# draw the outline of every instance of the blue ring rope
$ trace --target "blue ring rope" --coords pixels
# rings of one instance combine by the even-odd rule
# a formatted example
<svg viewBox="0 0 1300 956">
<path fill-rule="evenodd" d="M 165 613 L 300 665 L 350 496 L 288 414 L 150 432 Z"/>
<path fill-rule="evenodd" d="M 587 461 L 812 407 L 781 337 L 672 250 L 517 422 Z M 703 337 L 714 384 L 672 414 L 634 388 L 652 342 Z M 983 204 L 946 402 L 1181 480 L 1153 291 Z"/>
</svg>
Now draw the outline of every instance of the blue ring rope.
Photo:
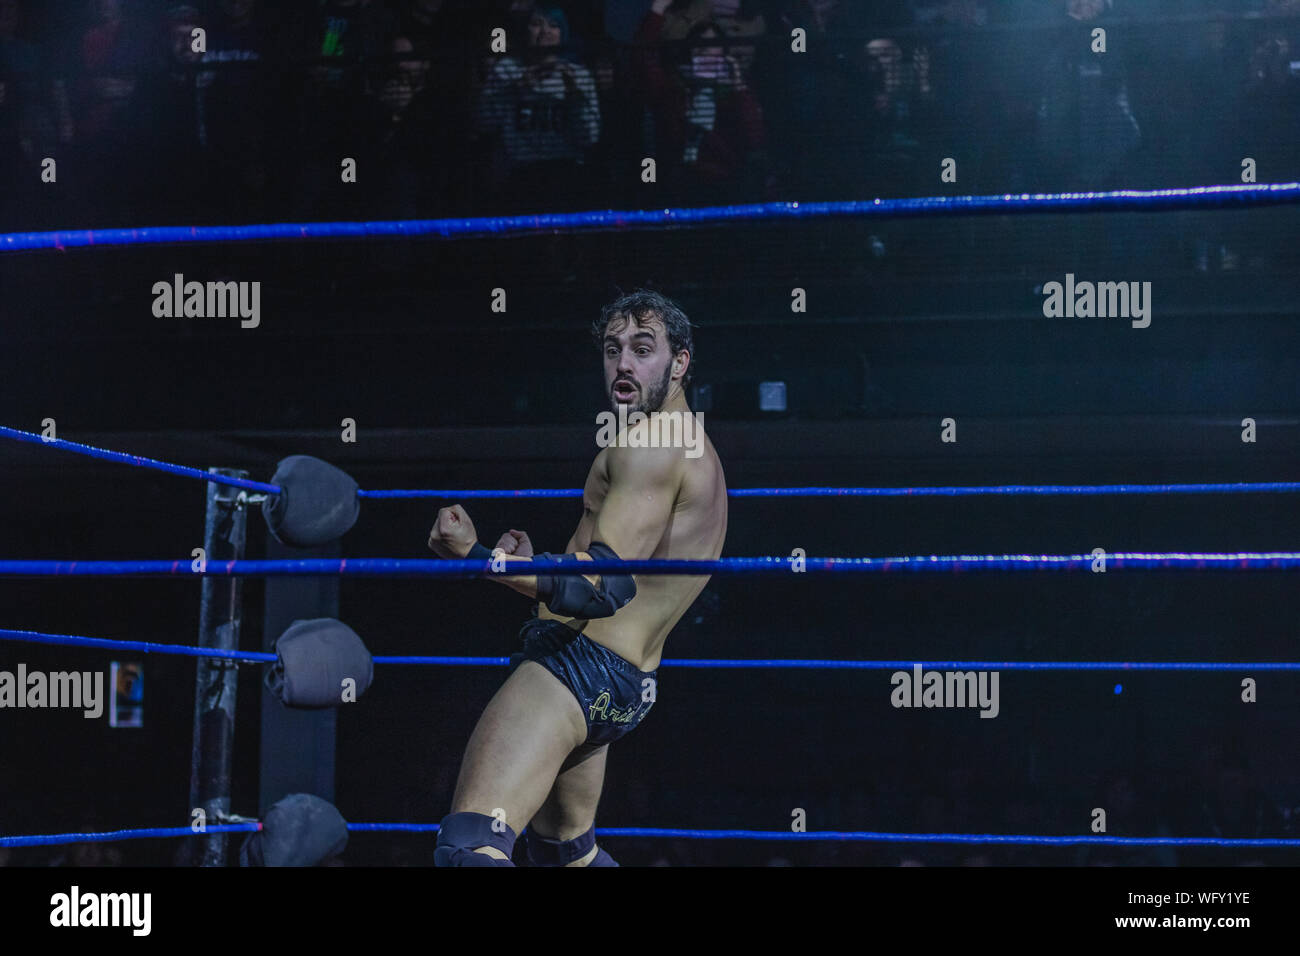
<svg viewBox="0 0 1300 956">
<path fill-rule="evenodd" d="M 1192 483 L 1069 485 L 938 486 L 926 487 L 837 487 L 745 488 L 728 490 L 729 497 L 883 497 L 1069 495 L 1078 496 L 1144 494 L 1226 494 L 1300 492 L 1300 482 L 1238 482 L 1234 483 Z M 50 447 L 91 457 L 277 496 L 282 490 L 278 485 L 214 474 L 198 469 L 60 439 L 48 439 L 38 434 L 0 426 L 0 437 Z M 509 490 L 487 489 L 420 489 L 358 490 L 358 497 L 369 499 L 436 499 L 581 498 L 582 488 L 534 488 Z"/>
<path fill-rule="evenodd" d="M 660 661 L 660 667 L 692 669 L 786 669 L 909 670 L 918 665 L 928 670 L 1133 671 L 1300 671 L 1300 662 L 1031 662 L 875 660 L 791 659 L 681 659 L 665 658 Z M 507 666 L 512 660 L 506 657 L 402 656 L 377 656 L 372 659 L 378 664 L 454 666 Z"/>
<path fill-rule="evenodd" d="M 7 427 L 0 425 L 0 436 L 27 443 L 40 445 L 104 460 L 150 469 L 166 473 L 263 493 L 278 495 L 281 491 L 280 486 L 206 472 L 199 469 L 169 463 L 141 456 L 132 455 L 60 439 L 50 439 L 41 435 Z"/>
<path fill-rule="evenodd" d="M 693 669 L 805 669 L 908 670 L 916 666 L 934 670 L 1142 671 L 1300 671 L 1300 662 L 1036 662 L 786 659 L 669 659 L 662 659 L 660 666 Z M 54 645 L 91 647 L 116 651 L 126 650 L 187 656 L 221 658 L 259 663 L 273 663 L 278 659 L 275 653 L 219 649 L 138 641 L 108 639 L 0 628 L 0 639 Z M 388 655 L 373 657 L 374 663 L 384 665 L 467 666 L 501 667 L 510 664 L 510 657 Z"/>
<path fill-rule="evenodd" d="M 815 841 L 828 840 L 866 842 L 1019 844 L 1033 844 L 1069 846 L 1090 844 L 1140 846 L 1180 845 L 1185 846 L 1300 847 L 1300 839 L 1288 838 L 1138 837 L 1122 837 L 1101 835 L 1081 836 L 1057 836 L 1022 834 L 908 833 L 870 831 L 812 831 L 800 833 L 777 831 L 735 829 L 700 830 L 681 828 L 655 828 L 628 827 L 624 828 L 597 828 L 597 835 L 608 837 L 637 837 L 703 839 L 742 839 L 766 841 Z"/>
<path fill-rule="evenodd" d="M 91 842 L 105 842 L 153 838 L 198 837 L 222 833 L 255 832 L 261 829 L 261 824 L 256 822 L 207 825 L 204 832 L 196 833 L 189 826 L 169 828 L 140 828 L 101 832 L 78 832 L 43 835 L 13 836 L 0 836 L 0 847 L 22 847 Z"/>
<path fill-rule="evenodd" d="M 1300 492 L 1300 482 L 1235 482 L 1226 483 L 1105 484 L 1101 485 L 1023 485 L 880 487 L 840 487 L 824 486 L 736 488 L 727 490 L 730 497 L 919 497 L 1101 495 L 1289 493 Z M 438 499 L 581 498 L 582 488 L 533 488 L 526 489 L 428 489 L 361 490 L 358 497 L 370 499 Z"/>
<path fill-rule="evenodd" d="M 411 578 L 464 578 L 529 576 L 539 570 L 530 563 L 508 562 L 502 571 L 490 571 L 490 561 L 422 559 L 348 558 L 330 559 L 208 561 L 202 571 L 193 570 L 193 559 L 125 561 L 62 561 L 18 560 L 0 561 L 0 577 L 27 576 L 122 577 L 265 577 L 320 576 Z M 801 558 L 805 571 L 793 572 L 791 557 L 738 557 L 709 560 L 617 560 L 569 561 L 544 566 L 547 574 L 630 573 L 640 575 L 733 575 L 808 576 L 818 574 L 909 573 L 983 571 L 1090 570 L 1096 559 L 1089 555 L 993 555 Z M 1107 570 L 1284 570 L 1300 568 L 1300 552 L 1192 553 L 1143 553 L 1115 552 L 1105 556 Z"/>
<path fill-rule="evenodd" d="M 1300 182 L 1273 184 L 1238 184 L 1147 190 L 949 196 L 804 203 L 792 202 L 649 210 L 597 211 L 492 217 L 378 221 L 281 223 L 234 226 L 179 226 L 8 233 L 0 235 L 0 252 L 162 244 L 215 243 L 273 240 L 502 237 L 553 232 L 618 231 L 679 226 L 699 226 L 738 222 L 836 218 L 907 218 L 980 214 L 1049 213 L 1076 210 L 1090 211 L 1145 210 L 1266 206 L 1300 201 Z"/>
<path fill-rule="evenodd" d="M 402 489 L 386 490 L 358 490 L 358 497 L 368 499 L 494 499 L 517 498 L 577 498 L 582 496 L 582 488 L 534 488 L 532 489 L 500 490 L 471 490 L 467 489 L 455 490 L 436 489 L 428 490 L 421 489 L 417 490 Z"/>
<path fill-rule="evenodd" d="M 278 656 L 273 653 L 232 650 L 131 640 L 123 640 L 48 633 L 25 630 L 0 629 L 0 640 L 6 640 L 53 645 L 90 647 L 116 651 L 135 651 L 197 657 L 218 658 L 263 663 L 274 663 Z"/>
<path fill-rule="evenodd" d="M 1300 847 L 1300 839 L 1290 838 L 1146 837 L 1125 837 L 1101 835 L 1066 835 L 935 833 L 909 833 L 870 831 L 818 831 L 796 832 L 737 829 L 702 829 L 635 827 L 597 827 L 596 832 L 599 837 L 634 837 L 638 838 L 818 842 L 828 840 L 846 842 L 1009 844 L 1070 846 L 1093 845 L 1148 846 L 1293 847 Z M 70 833 L 22 836 L 0 836 L 0 847 L 17 847 L 171 837 L 200 837 L 217 833 L 254 832 L 262 827 L 258 822 L 209 826 L 201 833 L 196 833 L 189 827 L 129 829 L 98 833 Z M 392 832 L 437 833 L 439 824 L 397 823 L 348 823 L 349 832 Z"/>
</svg>

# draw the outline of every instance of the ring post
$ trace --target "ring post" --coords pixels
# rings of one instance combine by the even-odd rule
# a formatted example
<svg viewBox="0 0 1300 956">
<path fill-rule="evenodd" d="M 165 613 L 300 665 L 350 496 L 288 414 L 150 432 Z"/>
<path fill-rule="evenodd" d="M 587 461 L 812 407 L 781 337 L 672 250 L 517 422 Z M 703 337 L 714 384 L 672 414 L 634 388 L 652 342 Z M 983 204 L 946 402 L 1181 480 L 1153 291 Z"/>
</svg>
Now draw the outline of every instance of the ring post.
<svg viewBox="0 0 1300 956">
<path fill-rule="evenodd" d="M 236 703 L 237 665 L 232 659 L 200 658 L 197 663 L 190 791 L 190 810 L 202 809 L 205 824 L 220 824 L 230 811 L 232 750 Z M 204 547 L 207 562 L 235 560 L 244 558 L 247 520 L 246 491 L 211 482 L 207 483 Z M 215 576 L 202 578 L 199 645 L 206 648 L 238 649 L 241 618 L 242 580 L 238 577 Z M 226 836 L 222 832 L 205 837 L 194 861 L 203 866 L 225 866 Z M 246 479 L 246 470 L 211 468 L 210 473 Z"/>
<path fill-rule="evenodd" d="M 335 800 L 335 761 L 337 708 L 318 710 L 297 710 L 285 707 L 263 681 L 262 689 L 259 772 L 259 816 L 287 794 L 306 793 L 331 802 Z M 266 579 L 263 624 L 263 651 L 274 652 L 277 639 L 296 620 L 339 617 L 339 577 L 274 577 Z M 295 549 L 266 534 L 267 559 L 338 558 L 341 550 L 337 540 L 315 549 Z"/>
</svg>

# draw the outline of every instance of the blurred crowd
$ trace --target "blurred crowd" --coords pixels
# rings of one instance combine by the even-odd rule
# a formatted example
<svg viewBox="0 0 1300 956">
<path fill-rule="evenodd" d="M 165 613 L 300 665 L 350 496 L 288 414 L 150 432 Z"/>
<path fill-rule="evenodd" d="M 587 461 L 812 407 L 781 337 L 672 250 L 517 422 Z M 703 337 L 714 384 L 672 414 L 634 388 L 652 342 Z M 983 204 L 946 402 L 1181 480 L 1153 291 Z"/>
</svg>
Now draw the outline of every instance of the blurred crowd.
<svg viewBox="0 0 1300 956">
<path fill-rule="evenodd" d="M 272 4 L 257 0 L 170 4 L 156 0 L 0 0 L 0 215 L 6 228 L 114 222 L 409 217 L 639 205 L 648 197 L 644 159 L 654 158 L 654 202 L 702 203 L 1016 190 L 1160 186 L 1239 181 L 1242 158 L 1256 158 L 1261 182 L 1300 177 L 1300 150 L 1291 131 L 1300 109 L 1300 0 L 569 0 L 309 0 Z M 940 182 L 941 161 L 956 159 L 956 184 Z M 1092 30 L 1107 27 L 1107 52 L 1094 53 Z M 57 190 L 42 179 L 45 158 L 55 159 Z M 807 53 L 790 52 L 794 29 L 803 29 Z M 355 184 L 343 182 L 342 159 L 356 160 Z"/>
</svg>

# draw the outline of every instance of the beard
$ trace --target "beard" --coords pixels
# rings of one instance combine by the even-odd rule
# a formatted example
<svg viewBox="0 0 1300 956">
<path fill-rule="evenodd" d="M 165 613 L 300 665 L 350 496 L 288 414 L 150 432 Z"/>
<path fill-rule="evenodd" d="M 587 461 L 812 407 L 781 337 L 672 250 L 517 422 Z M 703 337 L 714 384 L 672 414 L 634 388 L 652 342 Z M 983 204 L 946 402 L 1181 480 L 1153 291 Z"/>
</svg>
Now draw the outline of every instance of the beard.
<svg viewBox="0 0 1300 956">
<path fill-rule="evenodd" d="M 669 362 L 660 381 L 650 387 L 648 393 L 641 393 L 639 400 L 634 400 L 626 404 L 628 414 L 639 412 L 647 414 L 660 411 L 665 401 L 671 380 L 672 366 Z M 620 404 L 613 396 L 611 387 L 611 406 L 613 411 L 617 412 Z M 641 388 L 637 382 L 639 393 Z"/>
</svg>

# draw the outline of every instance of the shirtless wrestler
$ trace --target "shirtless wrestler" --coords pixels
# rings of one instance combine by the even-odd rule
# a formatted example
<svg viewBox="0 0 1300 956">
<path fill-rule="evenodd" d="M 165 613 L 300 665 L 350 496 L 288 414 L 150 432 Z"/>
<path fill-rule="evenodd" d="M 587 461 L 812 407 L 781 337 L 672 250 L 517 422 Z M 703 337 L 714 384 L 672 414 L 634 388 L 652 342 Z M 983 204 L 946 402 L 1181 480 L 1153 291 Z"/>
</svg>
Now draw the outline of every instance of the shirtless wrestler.
<svg viewBox="0 0 1300 956">
<path fill-rule="evenodd" d="M 547 575 L 541 568 L 599 557 L 613 559 L 715 559 L 721 555 L 727 526 L 727 491 L 721 462 L 685 398 L 694 348 L 689 320 L 672 301 L 654 292 L 631 293 L 604 308 L 593 330 L 602 355 L 606 390 L 615 413 L 643 411 L 597 454 L 583 488 L 583 515 L 562 556 L 534 555 L 527 534 L 512 530 L 500 537 L 500 560 L 531 563 L 540 569 L 536 575 L 498 577 L 496 581 L 540 602 L 537 615 L 522 627 L 523 653 L 514 656 L 512 673 L 488 703 L 471 736 L 460 771 L 450 814 L 442 820 L 435 856 L 437 866 L 509 865 L 520 829 L 528 864 L 547 866 L 617 865 L 595 842 L 594 824 L 610 744 L 634 729 L 648 713 L 657 695 L 657 670 L 667 635 L 706 585 L 707 576 Z M 444 559 L 490 558 L 463 507 L 441 508 L 429 539 L 429 548 Z M 653 428 L 665 418 L 651 412 L 671 413 L 694 429 L 689 454 L 636 430 Z"/>
</svg>

